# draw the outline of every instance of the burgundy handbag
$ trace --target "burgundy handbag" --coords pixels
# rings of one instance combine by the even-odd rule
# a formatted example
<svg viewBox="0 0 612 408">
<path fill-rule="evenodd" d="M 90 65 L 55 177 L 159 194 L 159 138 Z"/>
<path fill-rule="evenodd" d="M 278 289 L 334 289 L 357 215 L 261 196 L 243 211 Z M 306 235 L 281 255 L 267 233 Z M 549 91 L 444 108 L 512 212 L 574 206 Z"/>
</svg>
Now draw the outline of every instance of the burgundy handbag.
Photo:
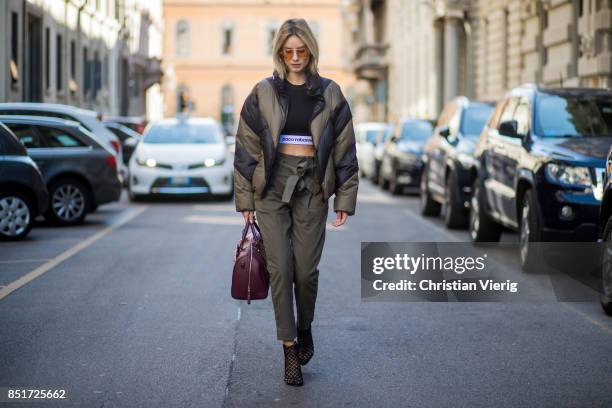
<svg viewBox="0 0 612 408">
<path fill-rule="evenodd" d="M 258 225 L 254 222 L 247 222 L 243 230 L 242 237 L 237 245 L 235 256 L 232 280 L 231 294 L 234 299 L 245 300 L 249 303 L 253 299 L 264 299 L 268 296 L 269 282 L 269 278 L 267 269 L 266 258 L 262 236 Z"/>
</svg>

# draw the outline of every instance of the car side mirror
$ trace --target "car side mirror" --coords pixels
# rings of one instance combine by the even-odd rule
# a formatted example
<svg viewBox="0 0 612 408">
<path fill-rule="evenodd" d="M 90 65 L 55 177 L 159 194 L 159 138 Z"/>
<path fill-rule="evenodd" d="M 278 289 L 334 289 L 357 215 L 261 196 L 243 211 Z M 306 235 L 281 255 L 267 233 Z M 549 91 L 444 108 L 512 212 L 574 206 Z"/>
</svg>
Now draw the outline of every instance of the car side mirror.
<svg viewBox="0 0 612 408">
<path fill-rule="evenodd" d="M 438 131 L 439 135 L 446 139 L 450 136 L 450 129 L 448 125 L 442 125 L 439 129 Z"/>
<path fill-rule="evenodd" d="M 396 135 L 392 135 L 390 139 L 391 142 L 396 143 L 398 141 L 398 137 Z"/>
<path fill-rule="evenodd" d="M 516 120 L 506 120 L 508 121 L 501 122 L 499 128 L 499 134 L 505 136 L 514 138 L 519 137 L 517 130 L 518 125 Z"/>
</svg>

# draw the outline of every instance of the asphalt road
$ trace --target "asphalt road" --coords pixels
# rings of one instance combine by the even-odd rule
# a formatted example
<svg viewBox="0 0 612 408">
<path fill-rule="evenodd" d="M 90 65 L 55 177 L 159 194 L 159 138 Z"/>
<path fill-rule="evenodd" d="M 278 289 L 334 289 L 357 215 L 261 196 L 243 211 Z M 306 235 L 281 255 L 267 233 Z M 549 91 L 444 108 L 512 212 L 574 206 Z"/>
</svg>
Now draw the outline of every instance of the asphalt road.
<svg viewBox="0 0 612 408">
<path fill-rule="evenodd" d="M 420 218 L 416 196 L 394 197 L 365 181 L 361 183 L 357 214 L 339 229 L 329 226 L 322 260 L 314 333 L 316 354 L 304 369 L 305 387 L 287 387 L 282 380 L 282 348 L 276 340 L 271 301 L 238 302 L 229 297 L 233 250 L 243 225 L 231 202 L 148 202 L 137 206 L 124 201 L 100 208 L 82 227 L 57 229 L 39 225 L 25 242 L 0 244 L 0 292 L 24 284 L 0 299 L 0 387 L 66 389 L 68 398 L 63 401 L 0 403 L 4 406 L 153 407 L 291 406 L 306 407 L 369 406 L 433 407 L 528 406 L 541 407 L 612 406 L 612 319 L 605 317 L 596 303 L 562 303 L 552 300 L 541 303 L 490 303 L 362 302 L 360 286 L 360 242 L 365 241 L 467 241 L 467 232 L 444 230 L 441 221 Z M 519 277 L 517 254 L 494 253 L 495 260 Z M 517 236 L 505 233 L 504 240 L 512 242 Z"/>
</svg>

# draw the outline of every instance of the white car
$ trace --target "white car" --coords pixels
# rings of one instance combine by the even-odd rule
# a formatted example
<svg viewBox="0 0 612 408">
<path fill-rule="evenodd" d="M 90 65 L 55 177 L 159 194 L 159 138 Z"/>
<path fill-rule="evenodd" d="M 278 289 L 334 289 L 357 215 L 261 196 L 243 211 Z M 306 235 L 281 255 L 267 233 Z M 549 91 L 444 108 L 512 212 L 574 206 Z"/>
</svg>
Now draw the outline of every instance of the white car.
<svg viewBox="0 0 612 408">
<path fill-rule="evenodd" d="M 215 194 L 229 198 L 233 197 L 233 161 L 219 124 L 213 118 L 180 118 L 164 119 L 150 124 L 145 131 L 141 142 L 139 142 L 129 162 L 129 196 L 133 200 L 152 194 L 162 195 Z"/>
<path fill-rule="evenodd" d="M 365 122 L 356 126 L 355 131 L 357 155 L 361 175 L 372 180 L 377 180 L 382 160 L 382 154 L 385 141 L 393 133 L 393 125 L 388 123 L 380 122 Z"/>
</svg>

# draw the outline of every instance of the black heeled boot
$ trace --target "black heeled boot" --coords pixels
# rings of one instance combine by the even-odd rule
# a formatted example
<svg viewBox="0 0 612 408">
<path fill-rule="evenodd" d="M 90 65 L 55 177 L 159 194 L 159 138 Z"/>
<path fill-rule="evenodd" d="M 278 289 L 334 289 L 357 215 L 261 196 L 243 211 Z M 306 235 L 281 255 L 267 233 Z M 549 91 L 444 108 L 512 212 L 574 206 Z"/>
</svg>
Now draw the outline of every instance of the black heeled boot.
<svg viewBox="0 0 612 408">
<path fill-rule="evenodd" d="M 298 357 L 301 365 L 305 365 L 309 362 L 312 357 L 314 353 L 314 347 L 311 329 L 310 327 L 305 330 L 300 330 L 298 327 Z"/>
<path fill-rule="evenodd" d="M 283 343 L 283 347 L 285 359 L 285 371 L 284 380 L 288 385 L 295 386 L 303 386 L 303 380 L 300 363 L 298 356 L 298 348 L 295 342 L 292 346 L 285 346 Z"/>
</svg>

